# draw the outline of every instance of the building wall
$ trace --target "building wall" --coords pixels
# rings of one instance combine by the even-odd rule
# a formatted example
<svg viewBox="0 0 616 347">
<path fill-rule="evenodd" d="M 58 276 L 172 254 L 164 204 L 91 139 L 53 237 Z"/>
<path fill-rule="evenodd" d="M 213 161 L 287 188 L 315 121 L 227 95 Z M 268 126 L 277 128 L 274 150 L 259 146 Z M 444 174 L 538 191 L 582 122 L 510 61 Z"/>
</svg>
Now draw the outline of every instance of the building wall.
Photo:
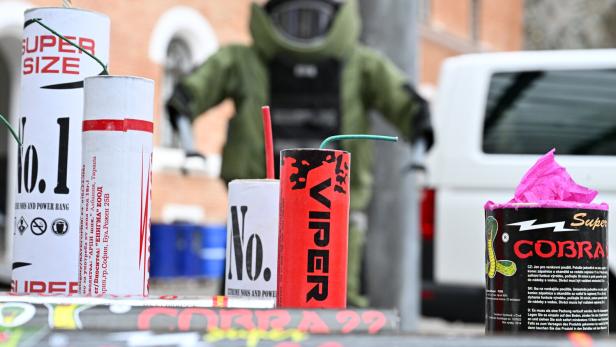
<svg viewBox="0 0 616 347">
<path fill-rule="evenodd" d="M 420 58 L 421 84 L 434 86 L 437 84 L 439 69 L 444 59 L 461 54 L 483 52 L 521 50 L 523 43 L 523 0 L 455 0 L 424 0 L 420 2 L 423 7 L 420 12 L 422 25 L 420 31 L 421 39 Z"/>
<path fill-rule="evenodd" d="M 595 0 L 591 1 L 577 0 L 560 1 L 556 0 L 525 0 L 524 26 L 525 44 L 525 49 L 578 49 L 601 48 L 613 48 L 616 43 L 616 0 Z"/>
<path fill-rule="evenodd" d="M 218 1 L 187 0 L 126 1 L 124 0 L 74 0 L 74 6 L 103 13 L 111 18 L 111 32 L 110 73 L 115 74 L 137 75 L 153 79 L 156 83 L 155 128 L 155 144 L 160 143 L 163 123 L 160 118 L 163 113 L 163 103 L 161 92 L 164 76 L 164 67 L 151 59 L 149 53 L 153 32 L 159 19 L 168 11 L 179 6 L 186 6 L 195 10 L 204 17 L 213 30 L 219 45 L 230 43 L 250 43 L 250 36 L 248 30 L 249 8 L 250 0 Z M 153 179 L 153 219 L 159 221 L 163 219 L 164 210 L 168 205 L 195 206 L 201 207 L 204 212 L 204 222 L 225 222 L 226 191 L 222 182 L 218 179 L 201 175 L 184 176 L 179 170 L 166 170 L 161 172 L 155 172 Z M 206 117 L 201 117 L 195 122 L 194 131 L 196 146 L 203 154 L 219 155 L 226 139 L 226 126 L 228 119 L 233 113 L 233 106 L 228 102 L 208 112 Z M 34 0 L 30 2 L 35 6 L 60 6 L 61 0 Z"/>
<path fill-rule="evenodd" d="M 158 82 L 162 79 L 162 67 L 149 59 L 150 36 L 159 18 L 168 10 L 177 6 L 188 6 L 198 11 L 209 23 L 213 29 L 220 44 L 235 42 L 247 43 L 251 40 L 248 32 L 249 0 L 219 1 L 186 0 L 127 1 L 122 0 L 76 0 L 72 2 L 78 7 L 104 13 L 111 18 L 111 40 L 110 71 L 114 74 L 124 74 L 137 75 L 153 79 Z M 199 137 L 201 141 L 200 146 L 207 152 L 217 152 L 222 145 L 223 139 L 219 136 L 212 138 Z M 58 0 L 33 0 L 32 4 L 40 6 L 58 6 L 62 2 Z M 213 125 L 203 120 L 199 124 L 203 128 L 208 128 Z M 221 119 L 211 119 L 210 122 L 214 122 L 216 128 L 220 128 Z M 155 135 L 158 141 L 159 132 Z"/>
<path fill-rule="evenodd" d="M 184 0 L 129 1 L 123 0 L 73 0 L 74 6 L 104 13 L 111 18 L 111 42 L 110 71 L 114 74 L 123 74 L 143 76 L 156 81 L 155 134 L 155 143 L 159 145 L 164 128 L 161 119 L 163 104 L 161 89 L 164 81 L 164 66 L 151 58 L 152 35 L 160 18 L 171 9 L 180 6 L 186 6 L 198 12 L 212 28 L 218 45 L 234 42 L 249 43 L 250 39 L 248 28 L 250 0 L 218 1 Z M 438 77 L 438 71 L 443 60 L 457 54 L 485 51 L 510 50 L 520 49 L 522 45 L 522 18 L 523 0 L 509 0 L 505 2 L 498 0 L 420 0 L 424 16 L 421 21 L 420 62 L 419 74 L 422 84 L 435 85 Z M 219 179 L 205 176 L 185 176 L 178 170 L 164 170 L 154 173 L 153 210 L 153 219 L 162 221 L 166 205 L 186 205 L 200 207 L 204 212 L 206 222 L 221 222 L 225 221 L 226 199 L 225 187 Z M 226 102 L 196 120 L 194 134 L 198 150 L 208 155 L 219 155 L 226 138 L 226 126 L 228 119 L 233 113 L 233 107 L 230 102 Z M 60 6 L 61 0 L 31 0 L 33 6 Z"/>
</svg>

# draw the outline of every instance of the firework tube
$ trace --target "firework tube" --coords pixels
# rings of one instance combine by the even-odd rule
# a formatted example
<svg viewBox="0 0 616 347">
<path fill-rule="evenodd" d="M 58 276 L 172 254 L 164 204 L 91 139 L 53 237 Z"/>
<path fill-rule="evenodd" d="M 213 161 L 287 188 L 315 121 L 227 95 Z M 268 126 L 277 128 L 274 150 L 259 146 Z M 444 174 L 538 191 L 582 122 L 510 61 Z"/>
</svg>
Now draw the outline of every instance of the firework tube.
<svg viewBox="0 0 616 347">
<path fill-rule="evenodd" d="M 151 182 L 154 83 L 148 79 L 119 76 L 99 76 L 85 79 L 85 103 L 83 129 L 82 206 L 79 285 L 80 293 L 86 295 L 148 295 Z"/>
<path fill-rule="evenodd" d="M 12 284 L 12 291 L 18 293 L 69 294 L 78 292 L 81 147 L 81 125 L 83 118 L 83 78 L 103 73 L 103 69 L 99 63 L 50 32 L 38 23 L 43 23 L 68 37 L 84 50 L 97 56 L 104 64 L 108 63 L 110 22 L 108 17 L 97 13 L 75 9 L 57 8 L 40 8 L 26 11 L 23 35 L 21 77 L 21 116 L 18 120 L 18 133 L 23 144 L 18 151 L 17 178 L 14 218 L 14 234 Z"/>
<path fill-rule="evenodd" d="M 280 185 L 279 180 L 234 180 L 229 185 L 227 236 L 227 255 L 226 270 L 225 295 L 233 297 L 268 299 L 274 300 L 276 296 L 278 249 L 279 207 Z"/>
<path fill-rule="evenodd" d="M 573 331 L 608 334 L 608 265 L 606 240 L 608 220 L 608 205 L 591 203 L 597 192 L 576 184 L 562 167 L 556 164 L 552 150 L 537 162 L 527 173 L 518 187 L 514 199 L 505 204 L 486 203 L 485 217 L 486 332 L 491 334 L 501 332 L 558 332 Z"/>
<path fill-rule="evenodd" d="M 273 141 L 270 110 L 268 106 L 263 106 L 262 111 L 266 165 L 266 180 L 234 180 L 229 185 L 228 215 L 226 252 L 227 252 L 225 291 L 225 295 L 235 297 L 275 299 L 277 286 L 277 270 L 280 182 L 274 179 L 273 148 Z"/>
<path fill-rule="evenodd" d="M 273 140 L 270 109 L 269 106 L 262 107 L 262 112 L 264 132 L 265 157 L 266 159 L 266 179 L 275 179 L 274 159 L 273 144 Z"/>
<path fill-rule="evenodd" d="M 281 150 L 280 234 L 279 239 L 277 306 L 287 308 L 346 308 L 346 288 L 350 191 L 350 153 L 338 150 L 300 149 Z"/>
<path fill-rule="evenodd" d="M 396 137 L 359 134 L 361 135 L 337 135 L 325 139 L 319 149 L 293 149 L 281 151 L 280 233 L 279 237 L 277 306 L 287 308 L 346 308 L 349 210 L 350 202 L 350 182 L 351 154 L 345 151 L 324 149 L 331 141 L 342 140 L 374 140 L 397 141 Z"/>
</svg>

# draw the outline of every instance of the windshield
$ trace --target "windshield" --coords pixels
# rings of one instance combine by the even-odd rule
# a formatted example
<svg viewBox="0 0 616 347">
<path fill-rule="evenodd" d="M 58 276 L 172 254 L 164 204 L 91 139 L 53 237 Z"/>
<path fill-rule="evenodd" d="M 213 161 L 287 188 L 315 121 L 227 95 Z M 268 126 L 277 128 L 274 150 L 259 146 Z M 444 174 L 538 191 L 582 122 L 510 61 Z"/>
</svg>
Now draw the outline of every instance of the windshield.
<svg viewBox="0 0 616 347">
<path fill-rule="evenodd" d="M 585 155 L 616 155 L 616 70 L 602 70 L 532 71 L 494 74 L 491 79 L 486 107 L 483 137 L 483 152 L 488 153 L 517 154 L 542 154 L 556 147 L 558 154 Z"/>
</svg>

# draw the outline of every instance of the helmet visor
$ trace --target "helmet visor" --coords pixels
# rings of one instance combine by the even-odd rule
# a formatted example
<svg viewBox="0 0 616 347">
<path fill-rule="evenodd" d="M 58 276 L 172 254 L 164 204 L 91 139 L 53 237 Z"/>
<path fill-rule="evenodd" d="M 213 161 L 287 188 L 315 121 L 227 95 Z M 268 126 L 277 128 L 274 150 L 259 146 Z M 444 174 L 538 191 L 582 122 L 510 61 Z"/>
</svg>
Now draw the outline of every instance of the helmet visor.
<svg viewBox="0 0 616 347">
<path fill-rule="evenodd" d="M 285 1 L 277 3 L 269 9 L 270 16 L 274 25 L 280 33 L 291 40 L 303 43 L 309 43 L 320 40 L 326 36 L 330 28 L 335 17 L 338 5 L 334 1 L 312 0 L 295 0 L 293 1 Z"/>
</svg>

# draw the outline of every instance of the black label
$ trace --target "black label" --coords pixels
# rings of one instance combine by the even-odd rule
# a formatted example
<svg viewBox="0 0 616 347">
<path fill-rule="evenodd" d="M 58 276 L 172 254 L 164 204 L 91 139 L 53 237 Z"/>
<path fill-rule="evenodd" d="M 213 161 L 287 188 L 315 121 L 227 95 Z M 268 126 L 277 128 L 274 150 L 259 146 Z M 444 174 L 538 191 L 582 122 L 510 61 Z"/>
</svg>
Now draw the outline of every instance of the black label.
<svg viewBox="0 0 616 347">
<path fill-rule="evenodd" d="M 552 208 L 507 208 L 486 212 L 485 230 L 486 252 L 485 274 L 486 278 L 486 332 L 538 331 L 543 332 L 579 331 L 608 334 L 608 274 L 607 243 L 607 211 L 580 209 Z"/>
<path fill-rule="evenodd" d="M 263 243 L 260 236 L 256 233 L 245 235 L 245 229 L 248 210 L 248 206 L 240 206 L 239 211 L 241 214 L 241 220 L 238 211 L 238 206 L 231 206 L 232 229 L 230 236 L 230 246 L 228 247 L 229 253 L 227 260 L 229 262 L 227 278 L 233 280 L 233 270 L 235 269 L 237 279 L 242 282 L 245 270 L 250 281 L 257 281 L 262 272 L 263 266 Z M 265 281 L 269 281 L 271 277 L 271 270 L 267 266 L 263 271 L 263 277 Z M 230 292 L 234 295 L 239 295 L 241 294 Z"/>
</svg>

